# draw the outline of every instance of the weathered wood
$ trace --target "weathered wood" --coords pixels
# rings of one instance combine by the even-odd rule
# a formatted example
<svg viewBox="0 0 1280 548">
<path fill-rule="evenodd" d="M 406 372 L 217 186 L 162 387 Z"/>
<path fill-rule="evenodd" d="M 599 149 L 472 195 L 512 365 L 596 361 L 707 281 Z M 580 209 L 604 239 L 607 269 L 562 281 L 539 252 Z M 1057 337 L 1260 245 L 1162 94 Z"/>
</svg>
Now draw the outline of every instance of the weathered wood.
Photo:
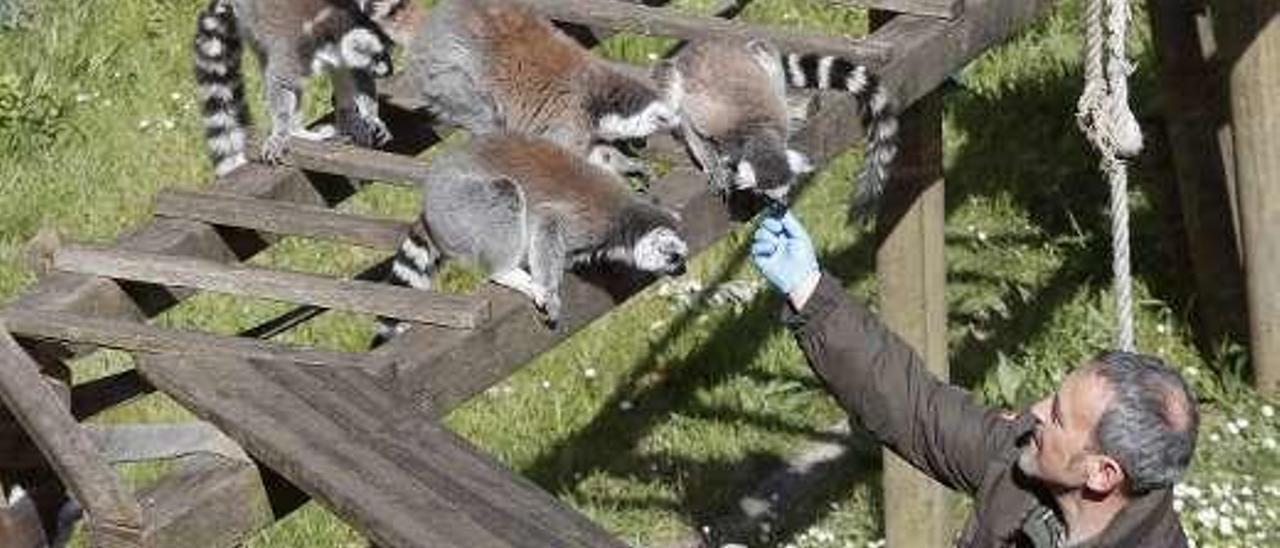
<svg viewBox="0 0 1280 548">
<path fill-rule="evenodd" d="M 706 16 L 693 15 L 672 10 L 610 0 L 519 0 L 552 19 L 640 34 L 668 36 L 692 40 L 712 38 L 752 38 L 767 39 L 785 51 L 806 52 L 840 55 L 853 61 L 872 67 L 878 67 L 886 63 L 895 53 L 891 45 L 873 38 L 857 39 L 845 37 L 823 36 Z"/>
<path fill-rule="evenodd" d="M 376 180 L 404 186 L 415 186 L 424 176 L 427 167 L 426 163 L 412 156 L 363 148 L 341 143 L 314 141 L 294 137 L 289 140 L 288 151 L 281 164 L 305 170 L 344 176 L 349 178 Z"/>
<path fill-rule="evenodd" d="M 954 18 L 960 16 L 964 7 L 964 0 L 827 0 L 836 5 L 858 6 L 907 14 L 947 18 Z"/>
<path fill-rule="evenodd" d="M 915 349 L 932 373 L 945 381 L 948 377 L 944 245 L 945 212 L 942 164 L 942 92 L 936 92 L 915 104 L 901 115 L 899 168 L 894 170 L 887 187 L 878 224 L 880 244 L 877 251 L 877 275 L 880 285 L 880 311 L 885 324 Z M 949 540 L 947 491 L 885 448 L 883 480 L 886 544 L 894 546 L 946 546 Z"/>
<path fill-rule="evenodd" d="M 1246 316 L 1244 280 L 1224 157 L 1216 132 L 1230 121 L 1225 111 L 1225 83 L 1201 46 L 1196 20 L 1203 15 L 1204 6 L 1179 1 L 1151 3 L 1148 9 L 1154 41 L 1159 59 L 1163 113 L 1171 151 L 1170 157 L 1176 173 L 1181 213 L 1196 290 L 1194 302 L 1197 342 L 1202 351 L 1212 354 L 1228 341 L 1245 339 L 1248 332 Z"/>
<path fill-rule="evenodd" d="M 623 546 L 617 540 L 528 481 L 510 473 L 504 467 L 414 409 L 412 405 L 388 395 L 385 387 L 361 372 L 220 359 L 157 357 L 141 361 L 142 372 L 157 386 L 235 438 L 259 458 L 350 521 L 380 545 L 400 547 L 563 546 Z"/>
<path fill-rule="evenodd" d="M 90 343 L 100 346 L 133 352 L 190 354 L 287 361 L 303 364 L 333 367 L 362 367 L 367 357 L 363 354 L 329 351 L 295 347 L 268 341 L 157 327 L 129 321 L 104 318 L 93 318 L 77 314 L 17 309 L 0 312 L 0 320 L 15 334 L 66 341 Z"/>
<path fill-rule="evenodd" d="M 336 212 L 329 208 L 272 200 L 265 200 L 224 193 L 181 190 L 164 190 L 156 197 L 155 210 L 156 215 L 204 222 L 212 224 L 245 228 L 283 235 L 295 235 L 332 240 L 381 249 L 394 249 L 406 233 L 407 225 L 399 221 Z"/>
<path fill-rule="evenodd" d="M 890 45 L 895 55 L 886 65 L 877 69 L 883 83 L 890 90 L 899 109 L 905 109 L 938 86 L 950 75 L 991 46 L 1001 42 L 1042 14 L 1052 3 L 1048 0 L 966 0 L 964 14 L 952 21 L 912 15 L 899 15 L 870 34 L 872 40 Z M 827 94 L 822 97 L 826 115 L 812 117 L 803 144 L 813 151 L 821 151 L 829 155 L 845 150 L 849 136 L 859 134 L 857 102 L 847 95 Z M 895 166 L 905 165 L 895 161 Z"/>
<path fill-rule="evenodd" d="M 144 525 L 141 508 L 125 487 L 116 473 L 98 452 L 93 442 L 80 428 L 51 388 L 46 385 L 39 368 L 4 328 L 0 326 L 0 397 L 15 417 L 90 515 L 95 539 L 106 545 L 128 546 L 139 539 Z"/>
<path fill-rule="evenodd" d="M 1275 234 L 1280 222 L 1280 125 L 1280 73 L 1276 67 L 1280 65 L 1280 0 L 1258 0 L 1253 2 L 1214 2 L 1219 41 L 1229 73 L 1236 174 L 1250 326 L 1250 353 L 1255 385 L 1260 391 L 1270 394 L 1280 393 L 1280 240 Z"/>
<path fill-rule="evenodd" d="M 458 328 L 475 328 L 488 318 L 488 303 L 475 297 L 424 291 L 365 281 L 336 279 L 304 273 L 277 271 L 207 260 L 133 251 L 76 246 L 70 246 L 55 252 L 54 265 L 58 270 L 171 286 L 187 287 L 245 296 L 271 299 L 367 313 Z"/>
<path fill-rule="evenodd" d="M 270 525 L 274 519 L 257 467 L 249 463 L 235 461 L 211 455 L 194 455 L 183 459 L 175 472 L 138 493 L 148 525 L 146 540 L 156 548 L 226 547 L 243 545 L 252 532 Z"/>
</svg>

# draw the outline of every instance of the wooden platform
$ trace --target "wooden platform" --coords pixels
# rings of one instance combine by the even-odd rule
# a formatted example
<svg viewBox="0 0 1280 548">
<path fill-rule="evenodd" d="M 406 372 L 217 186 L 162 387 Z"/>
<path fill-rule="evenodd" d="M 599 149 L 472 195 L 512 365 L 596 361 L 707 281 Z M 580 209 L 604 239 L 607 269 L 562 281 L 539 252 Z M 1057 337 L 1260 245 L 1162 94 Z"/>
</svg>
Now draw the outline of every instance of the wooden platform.
<svg viewBox="0 0 1280 548">
<path fill-rule="evenodd" d="M 353 179 L 412 185 L 424 166 L 412 157 L 440 141 L 429 120 L 394 93 L 381 107 L 395 139 L 384 152 L 311 142 L 293 142 L 287 166 L 246 165 L 202 191 L 164 191 L 156 198 L 155 219 L 108 247 L 69 246 L 55 256 L 56 271 L 0 312 L 0 396 L 29 436 L 32 444 L 0 444 L 16 454 L 0 454 L 0 462 L 47 462 L 88 511 L 94 541 L 103 546 L 230 546 L 241 541 L 312 495 L 381 546 L 619 546 L 622 542 L 441 426 L 438 419 L 643 288 L 651 280 L 593 280 L 570 274 L 562 290 L 567 314 L 559 331 L 545 329 L 524 297 L 490 285 L 464 296 L 409 290 L 376 283 L 255 267 L 244 263 L 285 235 L 330 240 L 390 252 L 406 229 L 397 221 L 340 213 L 331 209 L 363 188 Z M 577 23 L 602 35 L 620 29 L 688 38 L 730 34 L 770 38 L 786 48 L 842 54 L 874 67 L 905 107 L 920 98 L 979 53 L 1031 20 L 1049 3 L 1043 0 L 941 0 L 866 0 L 858 5 L 906 10 L 866 38 L 827 37 L 676 13 L 672 10 L 610 0 L 524 0 L 566 23 Z M 265 469 L 212 457 L 192 458 L 145 492 L 130 493 L 80 429 L 78 421 L 155 387 L 238 441 Z M 164 328 L 145 322 L 201 290 L 293 302 L 301 319 L 330 307 L 415 321 L 411 330 L 372 352 L 358 354 L 302 348 L 253 338 Z M 653 185 L 653 194 L 683 214 L 692 250 L 702 250 L 732 228 L 730 217 L 678 145 L 659 138 L 652 145 L 675 167 Z M 821 108 L 794 144 L 822 164 L 861 138 L 851 97 L 822 96 Z M 137 355 L 137 370 L 70 389 L 57 381 L 65 361 L 98 348 L 124 349 Z M 294 324 L 284 319 L 252 333 L 274 332 Z"/>
</svg>

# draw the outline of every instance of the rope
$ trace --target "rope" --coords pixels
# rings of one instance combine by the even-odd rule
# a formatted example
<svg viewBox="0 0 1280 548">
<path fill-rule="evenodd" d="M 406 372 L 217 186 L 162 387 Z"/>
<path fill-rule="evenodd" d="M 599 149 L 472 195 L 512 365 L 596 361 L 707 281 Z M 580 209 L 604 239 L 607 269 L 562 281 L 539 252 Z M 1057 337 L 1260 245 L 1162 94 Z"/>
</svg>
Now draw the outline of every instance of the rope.
<svg viewBox="0 0 1280 548">
<path fill-rule="evenodd" d="M 1085 15 L 1086 32 L 1085 49 L 1085 84 L 1077 106 L 1077 122 L 1089 141 L 1099 151 L 1101 168 L 1110 184 L 1111 196 L 1110 204 L 1112 225 L 1113 291 L 1116 300 L 1117 334 L 1116 348 L 1132 352 L 1134 346 L 1133 307 L 1129 244 L 1128 200 L 1126 158 L 1135 156 L 1142 149 L 1141 129 L 1128 106 L 1127 78 L 1133 69 L 1126 56 L 1125 43 L 1130 15 L 1127 0 L 1089 0 Z M 1105 32 L 1103 26 L 1103 2 L 1108 8 Z"/>
</svg>

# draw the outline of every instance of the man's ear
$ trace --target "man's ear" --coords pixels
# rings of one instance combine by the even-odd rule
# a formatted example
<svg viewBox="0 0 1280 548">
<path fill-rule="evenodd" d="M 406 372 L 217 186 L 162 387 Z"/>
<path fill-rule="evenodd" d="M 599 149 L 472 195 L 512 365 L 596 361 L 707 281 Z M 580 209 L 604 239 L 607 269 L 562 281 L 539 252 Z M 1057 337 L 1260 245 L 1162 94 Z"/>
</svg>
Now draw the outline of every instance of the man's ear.
<svg viewBox="0 0 1280 548">
<path fill-rule="evenodd" d="M 1126 475 L 1119 463 L 1114 459 L 1105 455 L 1094 455 L 1087 465 L 1085 484 L 1089 490 L 1099 493 L 1110 493 L 1121 488 L 1126 480 Z"/>
</svg>

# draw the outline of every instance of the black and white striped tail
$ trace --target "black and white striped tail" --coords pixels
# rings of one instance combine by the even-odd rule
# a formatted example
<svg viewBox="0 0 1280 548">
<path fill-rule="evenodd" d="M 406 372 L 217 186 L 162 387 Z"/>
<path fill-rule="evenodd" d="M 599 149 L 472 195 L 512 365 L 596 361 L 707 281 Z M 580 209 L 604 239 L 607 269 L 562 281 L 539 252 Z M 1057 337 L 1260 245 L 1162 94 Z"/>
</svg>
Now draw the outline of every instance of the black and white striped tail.
<svg viewBox="0 0 1280 548">
<path fill-rule="evenodd" d="M 843 89 L 858 98 L 861 120 L 867 136 L 866 155 L 859 185 L 852 204 L 852 211 L 858 218 L 865 218 L 874 212 L 889 176 L 889 167 L 897 153 L 898 122 L 892 99 L 876 75 L 863 66 L 839 57 L 814 54 L 784 54 L 782 59 L 789 85 L 796 88 L 819 89 Z"/>
<path fill-rule="evenodd" d="M 211 0 L 198 17 L 194 41 L 195 77 L 198 95 L 202 105 L 207 148 L 216 175 L 222 176 L 248 161 L 245 152 L 245 129 L 248 124 L 248 112 L 244 89 L 244 81 L 240 65 L 242 45 L 236 23 L 236 17 L 229 0 Z"/>
<path fill-rule="evenodd" d="M 417 289 L 428 290 L 432 288 L 432 278 L 440 259 L 440 254 L 432 243 L 422 222 L 416 222 L 411 228 L 393 258 L 387 281 L 393 285 Z M 393 318 L 380 317 L 371 346 L 376 348 L 404 330 L 406 324 Z"/>
</svg>

